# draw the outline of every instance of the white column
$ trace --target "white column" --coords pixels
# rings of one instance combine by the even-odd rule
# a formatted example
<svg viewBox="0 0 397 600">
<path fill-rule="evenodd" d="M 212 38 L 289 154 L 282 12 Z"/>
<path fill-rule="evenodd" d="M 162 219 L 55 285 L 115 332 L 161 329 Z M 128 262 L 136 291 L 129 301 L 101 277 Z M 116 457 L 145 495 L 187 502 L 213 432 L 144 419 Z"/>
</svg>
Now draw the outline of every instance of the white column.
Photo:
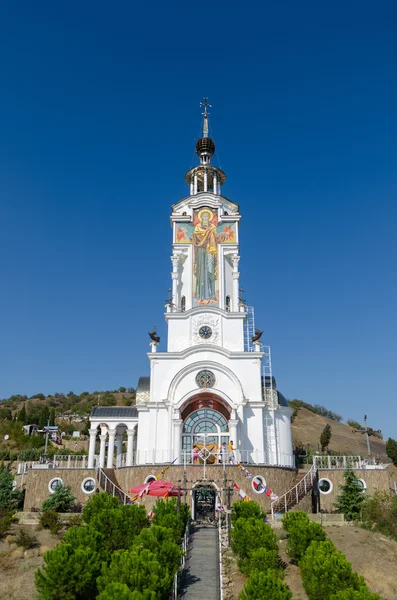
<svg viewBox="0 0 397 600">
<path fill-rule="evenodd" d="M 107 468 L 113 468 L 114 447 L 116 431 L 114 430 L 109 430 L 108 452 L 107 461 Z"/>
<path fill-rule="evenodd" d="M 197 174 L 196 172 L 194 175 L 194 195 L 197 194 L 198 187 Z"/>
<path fill-rule="evenodd" d="M 204 190 L 205 192 L 208 191 L 208 174 L 206 169 L 204 172 Z"/>
<path fill-rule="evenodd" d="M 190 183 L 190 195 L 193 195 L 194 191 L 194 180 L 192 175 Z"/>
<path fill-rule="evenodd" d="M 133 446 L 134 434 L 134 430 L 127 430 L 127 451 L 126 462 L 126 466 L 132 466 L 133 464 Z"/>
<path fill-rule="evenodd" d="M 181 441 L 181 433 L 183 421 L 181 419 L 173 420 L 173 452 L 174 454 L 173 459 L 177 458 L 176 464 L 180 464 Z"/>
<path fill-rule="evenodd" d="M 240 459 L 239 454 L 237 449 L 238 447 L 238 440 L 237 433 L 238 419 L 229 419 L 228 423 L 229 431 L 229 442 L 232 441 L 233 443 L 235 458 L 236 462 L 239 462 Z M 230 461 L 230 456 L 229 459 Z"/>
<path fill-rule="evenodd" d="M 213 193 L 216 194 L 218 193 L 217 186 L 217 175 L 215 171 L 213 174 Z"/>
<path fill-rule="evenodd" d="M 121 462 L 122 447 L 123 435 L 117 435 L 116 438 L 115 447 L 116 445 L 116 464 L 118 468 L 121 466 Z"/>
<path fill-rule="evenodd" d="M 106 443 L 107 433 L 102 433 L 100 436 L 100 449 L 99 460 L 99 464 L 101 468 L 104 468 L 105 464 L 105 457 Z"/>
<path fill-rule="evenodd" d="M 173 266 L 172 275 L 172 302 L 174 305 L 174 309 L 179 306 L 179 300 L 177 292 L 178 276 L 178 269 L 179 257 L 176 253 L 171 256 L 172 268 Z"/>
<path fill-rule="evenodd" d="M 97 430 L 98 429 L 90 429 L 89 432 L 90 437 L 89 444 L 88 466 L 88 468 L 94 468 L 95 445 Z"/>
<path fill-rule="evenodd" d="M 238 270 L 238 266 L 240 258 L 237 254 L 232 256 L 233 270 L 232 276 L 233 278 L 233 289 L 232 308 L 234 312 L 238 312 L 239 284 L 239 278 L 240 274 Z"/>
</svg>

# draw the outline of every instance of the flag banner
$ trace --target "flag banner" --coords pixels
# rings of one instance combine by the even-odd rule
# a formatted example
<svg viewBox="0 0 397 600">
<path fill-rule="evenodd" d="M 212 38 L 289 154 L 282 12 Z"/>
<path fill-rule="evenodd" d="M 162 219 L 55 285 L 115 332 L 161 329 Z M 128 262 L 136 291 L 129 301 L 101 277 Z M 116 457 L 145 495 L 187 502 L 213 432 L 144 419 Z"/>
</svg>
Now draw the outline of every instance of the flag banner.
<svg viewBox="0 0 397 600">
<path fill-rule="evenodd" d="M 153 511 L 150 511 L 148 514 L 149 519 L 152 520 L 153 516 L 154 516 Z"/>
<path fill-rule="evenodd" d="M 246 495 L 245 491 L 243 491 L 240 487 L 239 492 L 239 494 L 238 494 L 241 499 L 244 500 Z"/>
<path fill-rule="evenodd" d="M 236 483 L 234 483 L 234 488 L 238 490 L 240 490 L 240 486 Z"/>
<path fill-rule="evenodd" d="M 278 499 L 278 495 L 273 492 L 272 492 L 270 496 L 271 500 L 274 501 Z"/>
</svg>

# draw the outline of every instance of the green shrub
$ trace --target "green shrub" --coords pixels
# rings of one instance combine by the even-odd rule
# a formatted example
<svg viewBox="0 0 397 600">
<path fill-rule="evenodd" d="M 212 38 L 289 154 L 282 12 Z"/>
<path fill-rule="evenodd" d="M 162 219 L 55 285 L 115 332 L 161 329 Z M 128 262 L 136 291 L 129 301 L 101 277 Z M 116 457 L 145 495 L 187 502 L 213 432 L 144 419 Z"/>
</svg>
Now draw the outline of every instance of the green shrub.
<svg viewBox="0 0 397 600">
<path fill-rule="evenodd" d="M 70 486 L 57 485 L 54 492 L 48 499 L 43 502 L 41 509 L 42 511 L 51 510 L 64 513 L 71 511 L 75 503 L 76 498 L 73 495 Z"/>
<path fill-rule="evenodd" d="M 249 575 L 253 570 L 264 571 L 271 569 L 278 573 L 282 579 L 284 575 L 281 567 L 281 563 L 276 550 L 268 550 L 265 548 L 259 548 L 253 551 L 249 556 L 239 561 L 239 568 L 245 575 Z"/>
<path fill-rule="evenodd" d="M 358 591 L 351 588 L 338 592 L 330 597 L 330 600 L 382 600 L 378 594 L 372 594 L 367 588 L 363 587 Z"/>
<path fill-rule="evenodd" d="M 153 508 L 153 515 L 152 524 L 170 528 L 173 532 L 175 541 L 179 543 L 184 534 L 189 513 L 187 505 L 181 503 L 180 510 L 181 508 L 179 515 L 177 509 L 177 502 L 175 498 L 165 501 L 161 499 L 158 500 Z M 182 506 L 187 508 L 182 509 Z"/>
<path fill-rule="evenodd" d="M 44 557 L 45 565 L 35 573 L 35 584 L 41 600 L 94 600 L 97 595 L 97 586 L 96 581 L 101 571 L 101 560 L 99 555 L 90 548 L 77 547 L 73 548 L 69 543 L 64 543 L 47 552 Z"/>
<path fill-rule="evenodd" d="M 310 522 L 309 518 L 306 512 L 300 511 L 292 511 L 288 512 L 283 516 L 282 521 L 283 528 L 289 533 L 291 527 L 295 525 L 297 522 L 305 524 L 309 524 Z"/>
<path fill-rule="evenodd" d="M 134 542 L 133 547 L 138 547 L 149 550 L 152 552 L 160 564 L 167 568 L 174 575 L 180 565 L 182 551 L 179 545 L 174 540 L 174 534 L 169 528 L 153 525 L 148 529 L 143 529 L 135 539 Z"/>
<path fill-rule="evenodd" d="M 260 520 L 252 518 L 241 518 L 237 519 L 231 532 L 231 542 L 232 550 L 242 559 L 250 556 L 255 549 L 264 548 L 268 550 L 277 550 L 277 539 L 275 534 L 269 525 Z"/>
<path fill-rule="evenodd" d="M 333 544 L 329 541 L 313 541 L 307 550 L 300 563 L 301 574 L 304 587 L 309 600 L 329 600 L 332 594 L 351 588 L 358 590 L 366 585 L 363 578 L 358 576 L 352 569 L 351 565 L 340 551 L 337 551 Z"/>
<path fill-rule="evenodd" d="M 106 587 L 104 591 L 98 596 L 97 595 L 97 600 L 156 600 L 156 596 L 155 592 L 147 590 L 140 592 L 136 590 L 131 591 L 126 584 L 116 583 L 112 583 Z"/>
<path fill-rule="evenodd" d="M 31 549 L 40 546 L 38 539 L 36 536 L 29 533 L 26 530 L 20 529 L 16 537 L 15 541 L 18 546 L 22 547 L 26 550 L 27 549 Z"/>
<path fill-rule="evenodd" d="M 44 510 L 40 515 L 38 529 L 49 529 L 52 534 L 57 534 L 61 528 L 61 524 L 60 519 L 58 513 L 54 510 Z"/>
<path fill-rule="evenodd" d="M 67 522 L 69 527 L 72 527 L 81 526 L 83 521 L 82 520 L 82 516 L 78 514 L 75 514 L 68 518 Z"/>
<path fill-rule="evenodd" d="M 248 502 L 238 501 L 234 502 L 232 506 L 231 519 L 233 526 L 239 518 L 255 518 L 260 519 L 266 521 L 266 516 L 258 503 L 254 501 Z"/>
<path fill-rule="evenodd" d="M 319 524 L 311 522 L 306 523 L 303 521 L 296 520 L 293 524 L 289 523 L 289 536 L 287 542 L 286 552 L 294 561 L 298 562 L 301 560 L 312 541 L 325 541 L 326 537 L 324 530 Z"/>
<path fill-rule="evenodd" d="M 372 497 L 367 497 L 362 505 L 361 513 L 364 527 L 372 530 L 376 530 L 397 540 L 397 496 L 390 492 L 377 490 Z"/>
<path fill-rule="evenodd" d="M 21 504 L 23 500 L 23 491 L 14 489 L 13 486 L 14 479 L 9 466 L 7 467 L 2 466 L 0 469 L 0 510 L 4 511 L 11 512 L 18 508 Z"/>
<path fill-rule="evenodd" d="M 124 583 L 132 590 L 136 590 L 142 592 L 145 590 L 150 590 L 156 593 L 156 599 L 161 600 L 168 600 L 173 584 L 173 576 L 170 571 L 158 562 L 154 554 L 148 550 L 142 548 L 134 547 L 129 550 L 122 550 L 114 552 L 109 565 L 103 564 L 101 576 L 97 580 L 99 591 L 103 591 L 111 583 Z"/>
<path fill-rule="evenodd" d="M 105 510 L 105 511 L 112 508 L 117 508 L 121 505 L 118 499 L 106 493 L 99 493 L 92 496 L 85 505 L 82 514 L 82 518 L 85 523 L 90 523 L 92 517 Z"/>
<path fill-rule="evenodd" d="M 288 600 L 292 597 L 292 593 L 284 583 L 280 579 L 274 571 L 268 570 L 267 572 L 261 571 L 253 571 L 247 581 L 243 590 L 239 596 L 240 600 Z"/>
<path fill-rule="evenodd" d="M 12 515 L 11 513 L 4 510 L 0 510 L 0 539 L 1 539 L 6 536 L 8 532 L 12 522 Z"/>
<path fill-rule="evenodd" d="M 142 529 L 149 526 L 150 522 L 143 505 L 124 505 L 118 504 L 117 508 L 113 508 L 105 510 L 93 515 L 90 520 L 90 525 L 97 531 L 103 534 L 105 538 L 105 544 L 109 552 L 130 548 L 134 542 L 135 537 L 139 534 Z"/>
<path fill-rule="evenodd" d="M 338 512 L 344 514 L 346 520 L 359 520 L 363 502 L 365 501 L 365 497 L 359 484 L 358 479 L 353 470 L 349 468 L 344 471 L 344 484 L 340 485 L 341 494 L 337 496 L 336 501 L 334 504 Z"/>
<path fill-rule="evenodd" d="M 105 536 L 94 529 L 90 526 L 79 527 L 78 525 L 69 529 L 65 534 L 61 543 L 68 544 L 75 549 L 79 547 L 88 548 L 97 553 L 101 560 L 107 560 L 109 555 L 108 555 L 105 543 Z"/>
</svg>

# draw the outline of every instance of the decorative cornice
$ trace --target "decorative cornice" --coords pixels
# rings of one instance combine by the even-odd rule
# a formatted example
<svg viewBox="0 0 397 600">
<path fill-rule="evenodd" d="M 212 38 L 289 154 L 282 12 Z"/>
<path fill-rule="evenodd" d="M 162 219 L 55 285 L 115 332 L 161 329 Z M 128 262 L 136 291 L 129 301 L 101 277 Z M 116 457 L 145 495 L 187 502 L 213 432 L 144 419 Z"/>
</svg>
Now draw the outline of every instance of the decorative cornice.
<svg viewBox="0 0 397 600">
<path fill-rule="evenodd" d="M 243 352 L 239 351 L 235 352 L 229 351 L 222 347 L 209 344 L 201 344 L 198 351 L 197 346 L 189 347 L 179 352 L 165 352 L 147 353 L 149 360 L 159 359 L 171 360 L 185 358 L 192 354 L 198 354 L 202 352 L 209 351 L 215 354 L 220 354 L 230 359 L 241 359 L 246 360 L 259 359 L 264 356 L 264 352 Z"/>
</svg>

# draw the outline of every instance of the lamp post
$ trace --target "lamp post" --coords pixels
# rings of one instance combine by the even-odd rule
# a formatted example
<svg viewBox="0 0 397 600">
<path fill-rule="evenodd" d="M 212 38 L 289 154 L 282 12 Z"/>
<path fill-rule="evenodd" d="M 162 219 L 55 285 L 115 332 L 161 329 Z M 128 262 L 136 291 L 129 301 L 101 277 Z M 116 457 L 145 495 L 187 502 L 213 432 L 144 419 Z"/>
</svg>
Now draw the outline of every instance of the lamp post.
<svg viewBox="0 0 397 600">
<path fill-rule="evenodd" d="M 364 428 L 362 429 L 353 429 L 352 432 L 355 433 L 359 433 L 364 434 L 366 435 L 367 449 L 368 457 L 372 456 L 371 455 L 370 444 L 369 438 L 370 436 L 380 432 L 380 430 L 375 431 L 371 428 L 367 426 L 367 415 L 365 415 L 364 418 Z"/>
</svg>

